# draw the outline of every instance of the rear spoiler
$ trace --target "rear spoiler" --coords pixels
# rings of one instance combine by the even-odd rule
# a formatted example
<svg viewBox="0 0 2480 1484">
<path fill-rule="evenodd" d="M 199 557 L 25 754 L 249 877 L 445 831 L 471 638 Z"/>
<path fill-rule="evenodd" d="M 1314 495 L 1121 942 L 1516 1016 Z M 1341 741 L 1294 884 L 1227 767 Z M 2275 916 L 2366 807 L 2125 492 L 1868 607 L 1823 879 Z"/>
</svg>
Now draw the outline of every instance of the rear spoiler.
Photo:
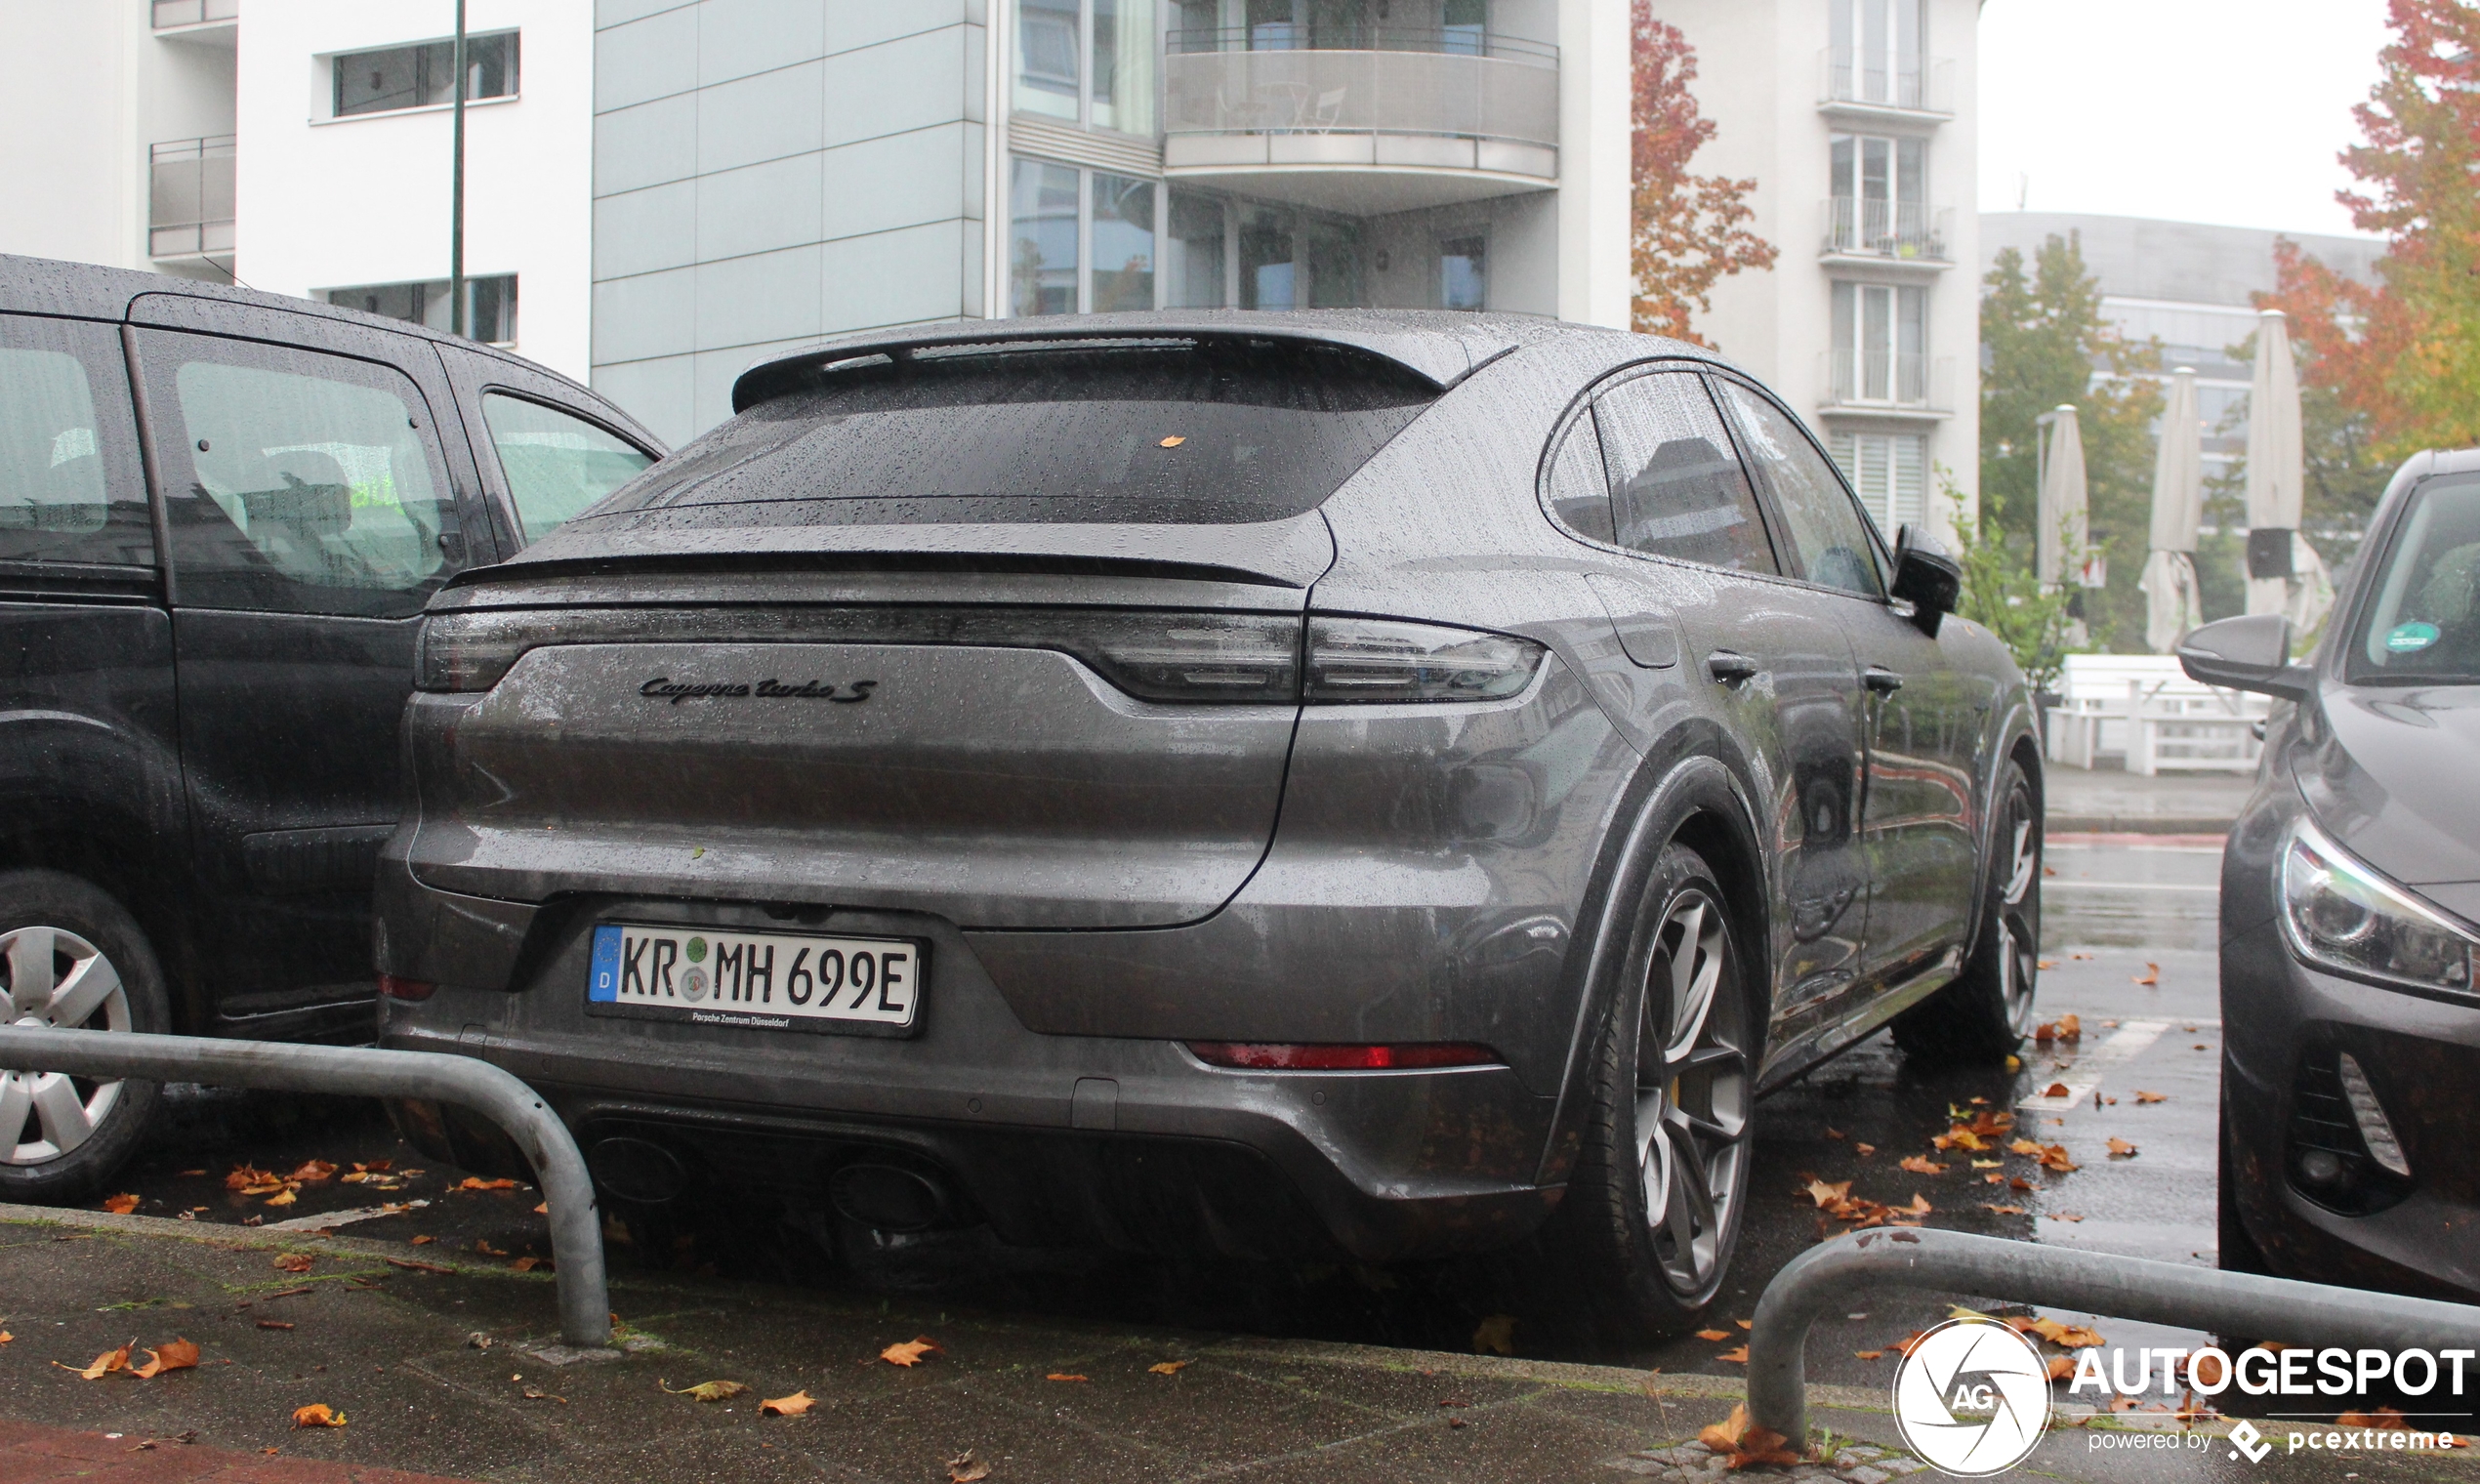
<svg viewBox="0 0 2480 1484">
<path fill-rule="evenodd" d="M 734 382 L 731 404 L 735 413 L 806 386 L 817 368 L 878 354 L 900 359 L 916 351 L 935 349 L 1091 345 L 1096 341 L 1252 340 L 1337 347 L 1369 354 L 1414 374 L 1441 392 L 1516 348 L 1523 336 L 1507 317 L 1445 311 L 1313 310 L 1309 311 L 1169 310 L 989 321 L 847 335 L 765 359 L 743 372 Z"/>
</svg>

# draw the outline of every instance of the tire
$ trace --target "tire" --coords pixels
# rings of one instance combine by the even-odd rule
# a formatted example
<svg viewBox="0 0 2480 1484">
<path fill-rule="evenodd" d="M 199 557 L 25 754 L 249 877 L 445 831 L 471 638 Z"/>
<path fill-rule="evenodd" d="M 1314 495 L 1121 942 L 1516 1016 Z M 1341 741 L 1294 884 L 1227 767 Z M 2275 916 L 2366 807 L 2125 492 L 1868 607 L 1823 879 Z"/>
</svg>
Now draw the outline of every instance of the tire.
<svg viewBox="0 0 2480 1484">
<path fill-rule="evenodd" d="M 1619 984 L 1588 1063 L 1586 1122 L 1578 1160 L 1545 1243 L 1575 1318 L 1624 1343 L 1691 1331 L 1725 1280 L 1739 1234 L 1753 1161 L 1753 1092 L 1759 1038 L 1736 914 L 1713 871 L 1695 850 L 1674 843 L 1657 859 L 1633 921 Z"/>
<path fill-rule="evenodd" d="M 2219 1270 L 2272 1276 L 2274 1270 L 2253 1239 L 2247 1231 L 2236 1195 L 2228 1108 L 2225 1100 L 2219 1108 L 2217 1123 L 2217 1236 L 2216 1264 Z M 2222 1074 L 2226 1084 L 2231 1073 L 2225 1060 Z"/>
<path fill-rule="evenodd" d="M 1997 856 L 1990 874 L 1982 920 L 1989 925 L 1962 972 L 1952 982 L 1895 1019 L 1891 1028 L 1895 1042 L 1910 1058 L 1936 1065 L 1987 1064 L 2014 1055 L 2032 1029 L 2039 964 L 2043 818 L 2022 765 L 2011 759 L 2005 764 L 1992 845 Z"/>
<path fill-rule="evenodd" d="M 118 1032 L 165 1033 L 171 1029 L 169 1003 L 159 963 L 139 925 L 114 899 L 82 880 L 52 871 L 25 870 L 0 874 L 0 1002 L 13 1025 L 53 1025 Z M 158 1103 L 159 1085 L 141 1081 L 99 1081 L 57 1074 L 0 1071 L 0 1201 L 60 1204 L 90 1197 L 115 1175 L 139 1147 Z"/>
</svg>

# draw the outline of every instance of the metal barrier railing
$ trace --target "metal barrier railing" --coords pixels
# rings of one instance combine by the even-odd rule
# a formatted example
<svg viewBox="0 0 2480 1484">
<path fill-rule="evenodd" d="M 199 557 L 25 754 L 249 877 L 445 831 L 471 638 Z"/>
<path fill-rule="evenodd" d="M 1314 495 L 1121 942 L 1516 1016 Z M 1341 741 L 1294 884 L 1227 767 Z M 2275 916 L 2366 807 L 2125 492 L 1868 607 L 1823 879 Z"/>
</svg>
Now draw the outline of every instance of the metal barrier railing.
<svg viewBox="0 0 2480 1484">
<path fill-rule="evenodd" d="M 562 1337 L 571 1346 L 599 1347 L 609 1343 L 610 1324 L 604 1257 L 592 1180 L 575 1142 L 556 1113 L 524 1083 L 501 1068 L 474 1058 L 440 1053 L 37 1027 L 0 1027 L 0 1067 L 100 1078 L 137 1078 L 264 1090 L 433 1100 L 457 1104 L 486 1116 L 508 1133 L 530 1162 L 547 1201 Z"/>
<path fill-rule="evenodd" d="M 1749 1407 L 1753 1421 L 1804 1448 L 1807 1439 L 1804 1346 L 1811 1325 L 1825 1313 L 1846 1307 L 1853 1289 L 1870 1285 L 1937 1290 L 2258 1339 L 2396 1350 L 2455 1343 L 2480 1349 L 2480 1307 L 1936 1230 L 1902 1228 L 1846 1234 L 1812 1248 L 1784 1267 L 1766 1287 L 1757 1307 L 1749 1343 Z"/>
</svg>

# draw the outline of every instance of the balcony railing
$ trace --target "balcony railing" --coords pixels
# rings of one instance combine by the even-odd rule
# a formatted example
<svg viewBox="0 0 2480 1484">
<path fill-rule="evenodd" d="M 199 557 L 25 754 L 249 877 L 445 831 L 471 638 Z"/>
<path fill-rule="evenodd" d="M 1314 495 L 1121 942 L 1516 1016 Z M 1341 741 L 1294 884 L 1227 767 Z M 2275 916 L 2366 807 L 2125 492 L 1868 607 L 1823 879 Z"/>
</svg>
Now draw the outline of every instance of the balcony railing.
<svg viewBox="0 0 2480 1484">
<path fill-rule="evenodd" d="M 1821 76 L 1820 103 L 1947 115 L 1953 114 L 1951 59 L 1890 56 L 1881 52 L 1829 48 L 1818 54 Z"/>
<path fill-rule="evenodd" d="M 201 24 L 213 21 L 238 21 L 239 0 L 151 0 L 151 25 L 157 30 Z"/>
<path fill-rule="evenodd" d="M 1222 134 L 1409 135 L 1555 146 L 1558 140 L 1558 77 L 1555 56 L 1511 62 L 1485 55 L 1395 50 L 1267 49 L 1176 52 L 1165 60 L 1166 133 L 1171 136 Z"/>
<path fill-rule="evenodd" d="M 1554 45 L 1511 37 L 1476 26 L 1416 27 L 1385 24 L 1270 22 L 1247 27 L 1173 29 L 1167 35 L 1167 50 L 1171 55 L 1302 50 L 1402 52 L 1491 58 L 1555 67 L 1559 53 Z"/>
<path fill-rule="evenodd" d="M 1918 412 L 1951 412 L 1952 357 L 1932 357 L 1925 354 L 1839 350 L 1822 352 L 1820 366 L 1821 407 L 1859 410 L 1880 409 Z"/>
<path fill-rule="evenodd" d="M 236 137 L 228 135 L 161 143 L 150 145 L 150 216 L 149 256 L 159 259 L 192 257 L 232 252 L 234 246 Z"/>
<path fill-rule="evenodd" d="M 1953 212 L 1922 203 L 1838 196 L 1822 202 L 1822 253 L 1832 255 L 1861 255 L 1928 262 L 1947 262 Z"/>
</svg>

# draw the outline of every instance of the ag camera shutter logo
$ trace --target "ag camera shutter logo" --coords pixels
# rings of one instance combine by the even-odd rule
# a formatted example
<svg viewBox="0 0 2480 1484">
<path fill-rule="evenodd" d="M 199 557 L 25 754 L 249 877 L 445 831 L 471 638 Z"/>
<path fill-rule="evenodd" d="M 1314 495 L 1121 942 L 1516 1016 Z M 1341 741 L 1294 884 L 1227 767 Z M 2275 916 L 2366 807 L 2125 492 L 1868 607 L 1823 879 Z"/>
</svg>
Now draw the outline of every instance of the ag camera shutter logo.
<svg viewBox="0 0 2480 1484">
<path fill-rule="evenodd" d="M 2005 1326 L 1976 1319 L 1955 1319 L 1929 1330 L 1903 1360 L 1894 1381 L 1893 1408 L 1902 1439 L 1922 1460 L 1951 1476 L 1981 1477 L 2000 1473 L 2024 1461 L 2038 1444 L 2049 1421 L 2050 1394 L 2046 1364 L 2029 1340 Z"/>
</svg>

